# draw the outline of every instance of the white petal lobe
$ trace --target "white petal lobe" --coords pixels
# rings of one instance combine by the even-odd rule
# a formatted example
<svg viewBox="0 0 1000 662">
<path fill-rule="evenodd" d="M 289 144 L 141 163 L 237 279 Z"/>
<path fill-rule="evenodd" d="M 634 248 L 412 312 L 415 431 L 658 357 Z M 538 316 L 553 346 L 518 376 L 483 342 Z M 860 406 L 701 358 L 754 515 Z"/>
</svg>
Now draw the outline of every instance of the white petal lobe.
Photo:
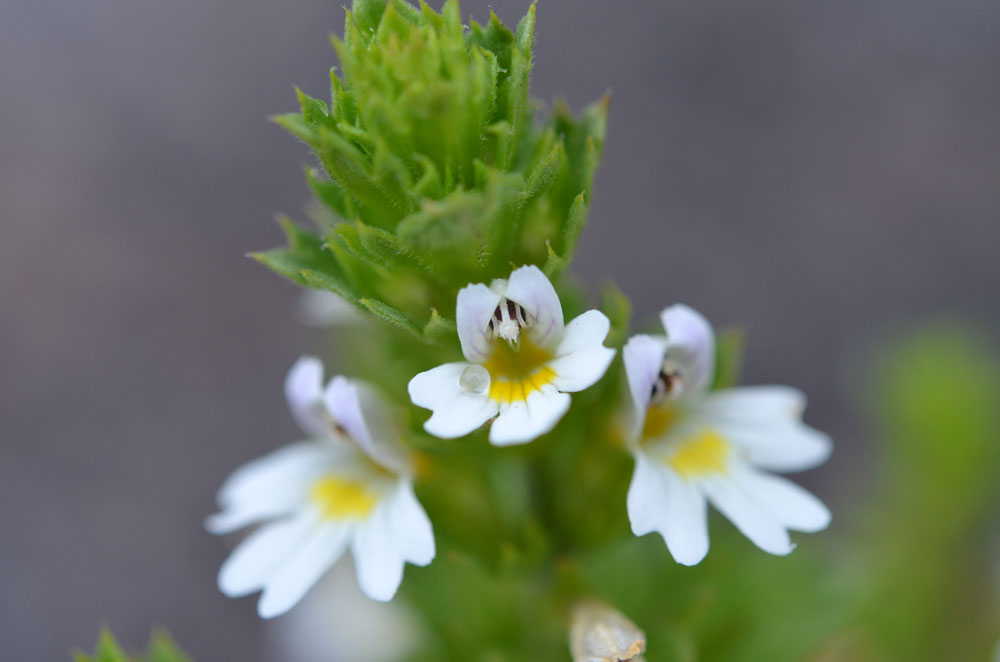
<svg viewBox="0 0 1000 662">
<path fill-rule="evenodd" d="M 748 456 L 753 464 L 762 468 L 782 472 L 803 471 L 820 465 L 828 459 L 832 451 L 832 442 L 828 435 L 801 424 L 766 427 L 740 426 L 728 424 L 716 426 L 725 436 L 748 451 Z"/>
<path fill-rule="evenodd" d="M 371 598 L 380 601 L 388 601 L 394 596 L 402 580 L 404 561 L 396 545 L 386 509 L 381 508 L 366 521 L 360 524 L 352 544 L 352 552 L 356 566 L 359 584 L 363 592 Z"/>
<path fill-rule="evenodd" d="M 263 587 L 284 561 L 305 539 L 311 527 L 315 526 L 315 518 L 309 513 L 301 512 L 292 517 L 265 525 L 241 542 L 223 564 L 218 577 L 219 590 L 229 597 L 240 597 L 251 593 Z"/>
<path fill-rule="evenodd" d="M 324 470 L 328 463 L 329 456 L 318 442 L 305 441 L 287 446 L 250 462 L 236 470 L 226 480 L 218 493 L 218 502 L 224 511 L 205 520 L 207 528 L 213 533 L 228 533 L 248 524 L 288 512 L 301 498 L 310 479 Z"/>
<path fill-rule="evenodd" d="M 666 467 L 654 462 L 640 452 L 636 454 L 636 468 L 628 491 L 627 506 L 633 532 L 638 536 L 655 530 L 661 534 L 671 554 L 677 562 L 688 566 L 698 564 L 708 552 L 709 543 L 707 524 L 707 511 L 705 498 L 694 484 L 682 479 Z"/>
<path fill-rule="evenodd" d="M 799 422 L 805 403 L 805 397 L 795 389 L 777 386 L 760 386 L 729 389 L 710 393 L 702 400 L 692 405 L 692 414 L 709 425 L 715 426 L 725 436 L 746 451 L 752 463 L 763 468 L 778 471 L 797 471 L 813 468 L 827 460 L 832 450 L 832 442 L 827 435 Z"/>
<path fill-rule="evenodd" d="M 491 426 L 489 439 L 492 444 L 502 446 L 526 443 L 550 431 L 567 411 L 570 405 L 570 395 L 560 392 L 550 384 L 529 394 L 526 400 L 501 405 L 499 415 Z"/>
<path fill-rule="evenodd" d="M 683 304 L 676 304 L 664 310 L 661 314 L 661 321 L 667 334 L 668 351 L 679 351 L 688 360 L 690 373 L 685 377 L 685 389 L 687 393 L 701 392 L 708 389 L 714 376 L 715 352 L 715 344 L 714 331 L 706 318 L 696 311 Z"/>
<path fill-rule="evenodd" d="M 650 403 L 652 391 L 663 365 L 666 343 L 665 338 L 639 334 L 631 337 L 623 348 L 623 360 L 625 365 L 627 378 L 640 428 Z"/>
<path fill-rule="evenodd" d="M 317 436 L 322 436 L 328 433 L 327 421 L 316 411 L 322 402 L 322 388 L 323 367 L 320 359 L 310 356 L 303 356 L 293 365 L 286 378 L 284 390 L 289 408 L 296 421 L 305 432 Z"/>
<path fill-rule="evenodd" d="M 484 284 L 472 284 L 460 290 L 457 297 L 456 314 L 456 324 L 463 353 L 467 360 L 476 363 L 481 363 L 489 357 L 491 340 L 487 335 L 487 327 L 500 301 L 500 296 Z"/>
<path fill-rule="evenodd" d="M 582 314 L 570 322 L 566 327 L 563 337 L 556 350 L 556 358 L 549 363 L 549 367 L 553 369 L 557 376 L 553 384 L 562 392 L 574 392 L 583 390 L 593 385 L 604 375 L 615 354 L 615 350 L 602 346 L 610 328 L 609 320 L 604 314 L 594 309 Z"/>
<path fill-rule="evenodd" d="M 786 527 L 793 530 L 808 532 L 816 532 L 827 528 L 831 520 L 830 511 L 819 499 L 805 489 L 786 479 L 748 469 L 737 472 L 732 478 L 738 481 L 745 492 L 758 502 Z"/>
<path fill-rule="evenodd" d="M 564 319 L 560 301 L 556 292 L 550 281 L 537 266 L 531 265 L 518 268 L 511 273 L 506 292 L 506 298 L 519 304 L 527 311 L 531 319 L 530 324 L 533 340 L 542 346 L 553 348 L 562 337 L 564 326 Z"/>
<path fill-rule="evenodd" d="M 324 404 L 336 423 L 342 427 L 352 439 L 356 441 L 362 448 L 369 448 L 371 444 L 371 438 L 364 418 L 356 386 L 343 376 L 338 375 L 332 378 L 324 390 L 323 395 Z"/>
<path fill-rule="evenodd" d="M 270 618 L 283 614 L 297 603 L 344 552 L 350 532 L 351 525 L 340 522 L 322 522 L 313 527 L 307 536 L 285 560 L 267 582 L 258 604 L 258 613 L 263 618 Z"/>
<path fill-rule="evenodd" d="M 774 555 L 786 555 L 792 551 L 793 546 L 781 521 L 765 508 L 734 481 L 727 477 L 716 477 L 705 478 L 703 482 L 709 498 L 714 506 L 725 516 L 748 538 L 761 549 Z"/>
<path fill-rule="evenodd" d="M 755 422 L 774 423 L 799 420 L 806 406 L 806 398 L 802 392 L 794 388 L 782 386 L 745 386 L 716 391 L 710 394 L 700 406 L 713 418 L 729 420 L 746 424 Z"/>
<path fill-rule="evenodd" d="M 402 558 L 411 563 L 422 566 L 429 564 L 435 556 L 435 544 L 431 523 L 425 511 L 414 494 L 412 484 L 407 480 L 402 480 L 393 495 L 387 502 L 387 516 L 394 543 Z"/>
<path fill-rule="evenodd" d="M 489 399 L 485 393 L 469 393 L 463 390 L 460 385 L 461 373 L 471 364 L 463 363 L 448 363 L 418 374 L 409 382 L 408 389 L 412 402 L 418 406 L 432 410 L 433 414 L 423 426 L 431 434 L 445 439 L 461 437 L 481 427 L 484 423 L 497 414 L 498 409 L 497 404 Z"/>
</svg>

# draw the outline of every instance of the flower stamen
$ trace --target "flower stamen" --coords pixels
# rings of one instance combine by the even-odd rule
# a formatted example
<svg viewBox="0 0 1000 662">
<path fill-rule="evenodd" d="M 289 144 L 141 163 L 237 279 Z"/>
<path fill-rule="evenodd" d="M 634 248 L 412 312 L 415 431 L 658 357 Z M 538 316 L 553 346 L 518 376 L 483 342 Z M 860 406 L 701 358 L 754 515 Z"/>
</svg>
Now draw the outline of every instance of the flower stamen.
<svg viewBox="0 0 1000 662">
<path fill-rule="evenodd" d="M 504 298 L 497 307 L 489 323 L 489 330 L 494 337 L 502 338 L 513 346 L 518 342 L 520 329 L 528 325 L 526 312 L 523 307 L 511 300 Z"/>
<path fill-rule="evenodd" d="M 667 399 L 676 399 L 684 393 L 684 371 L 680 363 L 671 357 L 665 357 L 659 374 L 651 390 L 651 405 L 659 404 Z"/>
</svg>

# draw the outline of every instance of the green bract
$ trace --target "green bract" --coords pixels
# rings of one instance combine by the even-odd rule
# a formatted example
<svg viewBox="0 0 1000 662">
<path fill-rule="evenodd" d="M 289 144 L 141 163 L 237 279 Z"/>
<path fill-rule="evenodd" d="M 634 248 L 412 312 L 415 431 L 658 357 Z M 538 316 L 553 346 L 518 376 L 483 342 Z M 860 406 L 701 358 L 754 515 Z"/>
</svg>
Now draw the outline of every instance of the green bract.
<svg viewBox="0 0 1000 662">
<path fill-rule="evenodd" d="M 102 629 L 93 656 L 80 652 L 74 653 L 74 662 L 191 662 L 190 658 L 181 650 L 177 646 L 167 632 L 154 630 L 151 636 L 146 652 L 140 655 L 132 655 L 125 652 L 108 629 Z"/>
<path fill-rule="evenodd" d="M 576 118 L 560 103 L 544 125 L 536 126 L 528 93 L 536 14 L 533 4 L 513 33 L 493 13 L 487 25 L 463 26 L 458 1 L 448 0 L 438 14 L 422 1 L 418 8 L 402 0 L 355 0 L 345 20 L 344 39 L 333 39 L 341 70 L 332 69 L 330 103 L 298 92 L 300 112 L 277 117 L 275 121 L 309 145 L 322 167 L 307 169 L 307 180 L 322 209 L 313 231 L 282 219 L 289 245 L 254 256 L 270 268 L 308 287 L 330 290 L 399 327 L 421 335 L 448 322 L 440 316 L 452 314 L 456 291 L 469 282 L 486 282 L 509 273 L 511 265 L 540 264 L 552 278 L 565 270 L 586 218 L 592 180 L 599 160 L 605 131 L 607 99 L 591 106 Z"/>
</svg>

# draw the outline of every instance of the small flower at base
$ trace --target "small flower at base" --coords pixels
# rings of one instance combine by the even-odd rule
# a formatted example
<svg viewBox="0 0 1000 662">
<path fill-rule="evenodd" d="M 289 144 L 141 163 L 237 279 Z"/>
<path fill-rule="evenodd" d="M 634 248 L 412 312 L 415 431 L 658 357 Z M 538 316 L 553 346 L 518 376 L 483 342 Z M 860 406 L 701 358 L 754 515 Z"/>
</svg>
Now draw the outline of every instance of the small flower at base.
<svg viewBox="0 0 1000 662">
<path fill-rule="evenodd" d="M 570 648 L 573 662 L 639 662 L 646 649 L 646 635 L 629 619 L 619 611 L 602 602 L 589 600 L 580 603 L 574 608 L 571 619 L 570 638 Z"/>
</svg>

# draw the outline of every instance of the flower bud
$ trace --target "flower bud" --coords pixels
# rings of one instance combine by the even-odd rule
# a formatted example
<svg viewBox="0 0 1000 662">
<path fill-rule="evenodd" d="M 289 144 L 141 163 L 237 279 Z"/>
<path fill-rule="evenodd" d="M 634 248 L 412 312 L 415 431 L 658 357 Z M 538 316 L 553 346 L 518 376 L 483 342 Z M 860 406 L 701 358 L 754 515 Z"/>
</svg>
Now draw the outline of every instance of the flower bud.
<svg viewBox="0 0 1000 662">
<path fill-rule="evenodd" d="M 646 647 L 645 635 L 633 622 L 620 612 L 607 604 L 595 601 L 586 601 L 577 605 L 573 610 L 570 634 L 570 644 L 571 654 L 574 662 L 640 662 Z"/>
</svg>

